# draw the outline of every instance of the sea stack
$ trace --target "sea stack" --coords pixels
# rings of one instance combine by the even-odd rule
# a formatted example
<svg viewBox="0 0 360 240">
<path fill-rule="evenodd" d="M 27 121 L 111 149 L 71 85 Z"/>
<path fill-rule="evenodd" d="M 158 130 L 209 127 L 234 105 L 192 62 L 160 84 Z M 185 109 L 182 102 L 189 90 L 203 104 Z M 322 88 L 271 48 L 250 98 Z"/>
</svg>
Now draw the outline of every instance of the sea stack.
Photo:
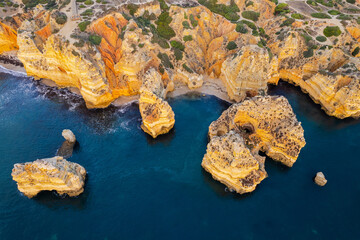
<svg viewBox="0 0 360 240">
<path fill-rule="evenodd" d="M 66 194 L 72 197 L 77 196 L 83 192 L 86 174 L 85 168 L 78 164 L 70 162 L 61 157 L 57 156 L 52 158 L 44 159 L 39 159 L 33 162 L 21 163 L 15 164 L 12 173 L 13 180 L 17 182 L 18 188 L 25 196 L 32 198 L 42 191 L 56 191 L 59 195 Z"/>
<path fill-rule="evenodd" d="M 259 151 L 263 152 L 269 157 L 291 168 L 297 159 L 301 149 L 305 146 L 304 131 L 300 123 L 297 119 L 288 101 L 283 96 L 260 96 L 246 100 L 241 103 L 233 105 L 220 116 L 220 118 L 212 123 L 209 128 L 209 134 L 210 142 L 207 147 L 207 151 L 202 162 L 202 167 L 211 174 L 213 178 L 225 184 L 230 190 L 234 190 L 240 194 L 253 191 L 260 182 L 267 176 L 264 165 L 265 158 L 259 155 Z"/>
<path fill-rule="evenodd" d="M 62 131 L 62 135 L 65 139 L 67 141 L 71 143 L 75 143 L 76 142 L 76 138 L 74 134 L 71 130 L 67 129 L 65 129 Z"/>
<path fill-rule="evenodd" d="M 318 172 L 315 177 L 314 180 L 317 185 L 321 186 L 325 186 L 327 182 L 327 179 L 326 179 L 324 174 L 322 172 Z"/>
</svg>

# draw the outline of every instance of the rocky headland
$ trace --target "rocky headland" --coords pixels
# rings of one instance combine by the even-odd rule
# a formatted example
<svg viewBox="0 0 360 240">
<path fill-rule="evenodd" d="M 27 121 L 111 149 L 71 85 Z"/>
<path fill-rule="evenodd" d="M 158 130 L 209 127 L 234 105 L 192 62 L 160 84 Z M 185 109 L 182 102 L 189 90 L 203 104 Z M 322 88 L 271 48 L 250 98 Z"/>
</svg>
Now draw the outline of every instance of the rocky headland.
<svg viewBox="0 0 360 240">
<path fill-rule="evenodd" d="M 291 167 L 305 143 L 302 129 L 286 100 L 281 97 L 267 97 L 267 84 L 278 84 L 279 79 L 297 86 L 306 93 L 329 115 L 338 118 L 360 118 L 360 26 L 360 3 L 353 1 L 316 1 L 222 0 L 179 1 L 175 0 L 141 0 L 137 1 L 113 0 L 57 0 L 33 1 L 7 0 L 8 4 L 4 5 L 0 17 L 0 59 L 5 59 L 9 63 L 21 63 L 29 76 L 53 82 L 57 87 L 75 89 L 83 98 L 88 108 L 105 108 L 114 103 L 138 100 L 142 121 L 142 129 L 154 138 L 171 130 L 175 123 L 175 114 L 166 100 L 167 96 L 176 96 L 193 90 L 214 95 L 233 103 L 238 102 L 223 114 L 221 118 L 210 126 L 209 135 L 211 139 L 202 165 L 215 177 L 237 192 L 250 192 L 266 176 L 262 158 L 255 152 L 264 151 L 269 157 Z M 224 159 L 234 160 L 233 165 L 221 163 Z M 212 149 L 221 149 L 226 156 L 221 155 Z M 245 166 L 237 169 L 237 164 Z"/>
</svg>

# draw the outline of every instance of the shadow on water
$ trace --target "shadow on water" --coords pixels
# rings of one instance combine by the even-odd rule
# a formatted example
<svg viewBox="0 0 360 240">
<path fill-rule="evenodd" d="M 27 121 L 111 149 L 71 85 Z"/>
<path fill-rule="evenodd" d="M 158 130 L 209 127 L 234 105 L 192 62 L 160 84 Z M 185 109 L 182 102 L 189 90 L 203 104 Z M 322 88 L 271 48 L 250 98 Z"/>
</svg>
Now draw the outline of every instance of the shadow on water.
<svg viewBox="0 0 360 240">
<path fill-rule="evenodd" d="M 305 116 L 312 121 L 317 123 L 320 127 L 333 130 L 337 130 L 353 125 L 360 123 L 359 119 L 348 118 L 344 119 L 338 119 L 334 117 L 327 115 L 324 110 L 322 110 L 320 105 L 315 103 L 310 97 L 309 95 L 301 91 L 300 87 L 298 87 L 283 81 L 279 81 L 279 83 L 277 86 L 269 85 L 268 91 L 269 95 L 282 95 L 286 97 L 289 101 L 293 107 L 295 113 L 301 112 L 301 114 Z"/>
<path fill-rule="evenodd" d="M 256 190 L 253 192 L 243 194 L 239 194 L 235 192 L 231 192 L 225 185 L 218 181 L 212 178 L 212 175 L 206 171 L 202 168 L 201 169 L 201 170 L 205 183 L 211 187 L 216 194 L 217 195 L 220 197 L 225 198 L 229 198 L 238 200 L 249 199 L 251 198 Z M 258 184 L 257 189 L 261 187 Z"/>
<path fill-rule="evenodd" d="M 150 145 L 155 145 L 159 143 L 161 143 L 165 145 L 166 146 L 168 146 L 171 142 L 174 139 L 176 130 L 174 126 L 168 133 L 157 136 L 155 139 L 147 133 L 143 132 L 146 136 L 147 143 Z"/>
<path fill-rule="evenodd" d="M 89 196 L 89 184 L 87 184 L 89 176 L 90 175 L 86 175 L 85 185 L 84 192 L 78 196 L 76 197 L 70 197 L 67 195 L 60 195 L 58 194 L 54 191 L 43 191 L 41 192 L 36 196 L 32 199 L 38 203 L 47 207 L 50 209 L 64 209 L 82 210 L 86 208 L 87 199 Z"/>
</svg>

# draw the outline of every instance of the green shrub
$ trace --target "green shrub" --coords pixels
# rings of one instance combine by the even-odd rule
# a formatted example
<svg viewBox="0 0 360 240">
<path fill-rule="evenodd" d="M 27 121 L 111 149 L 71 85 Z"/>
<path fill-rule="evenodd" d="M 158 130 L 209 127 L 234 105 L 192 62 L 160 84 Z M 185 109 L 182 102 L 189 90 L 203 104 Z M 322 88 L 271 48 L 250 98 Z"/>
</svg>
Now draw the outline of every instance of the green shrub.
<svg viewBox="0 0 360 240">
<path fill-rule="evenodd" d="M 162 12 L 159 17 L 157 21 L 155 22 L 157 25 L 157 33 L 162 37 L 169 40 L 177 34 L 175 32 L 169 25 L 173 19 L 170 17 L 168 12 Z"/>
<path fill-rule="evenodd" d="M 289 26 L 296 21 L 294 20 L 296 19 L 290 18 L 286 19 L 280 26 L 280 27 Z"/>
<path fill-rule="evenodd" d="M 303 14 L 297 13 L 293 13 L 291 16 L 292 18 L 297 19 L 305 19 L 305 16 L 301 15 Z"/>
<path fill-rule="evenodd" d="M 237 44 L 233 41 L 230 41 L 226 47 L 228 50 L 233 50 L 237 48 Z"/>
<path fill-rule="evenodd" d="M 324 13 L 318 13 L 320 12 L 316 13 L 312 13 L 311 16 L 315 18 L 324 19 L 331 19 L 331 18 L 328 14 Z"/>
<path fill-rule="evenodd" d="M 239 15 L 236 13 L 240 11 L 234 0 L 231 0 L 229 5 L 222 4 L 218 4 L 217 1 L 218 0 L 198 0 L 199 3 L 203 5 L 209 9 L 213 12 L 223 16 L 224 17 L 230 21 L 236 21 L 240 19 Z"/>
<path fill-rule="evenodd" d="M 252 22 L 246 20 L 242 20 L 241 23 L 245 24 L 250 28 L 253 30 L 256 30 L 257 29 L 256 25 Z"/>
<path fill-rule="evenodd" d="M 327 12 L 331 15 L 338 15 L 342 13 L 336 10 L 330 10 Z"/>
<path fill-rule="evenodd" d="M 236 31 L 241 33 L 246 34 L 248 31 L 244 24 L 240 22 L 241 23 L 237 23 L 236 27 Z"/>
<path fill-rule="evenodd" d="M 194 27 L 198 26 L 198 23 L 196 19 L 195 19 L 193 14 L 191 14 L 190 17 L 190 21 L 192 26 Z"/>
<path fill-rule="evenodd" d="M 341 34 L 341 30 L 340 29 L 338 26 L 328 26 L 323 30 L 323 34 L 327 37 L 335 36 L 339 36 Z"/>
<path fill-rule="evenodd" d="M 100 45 L 101 41 L 102 41 L 102 37 L 97 35 L 91 35 L 89 36 L 89 40 L 92 44 L 96 45 Z"/>
<path fill-rule="evenodd" d="M 242 12 L 242 18 L 243 16 L 246 20 L 247 19 L 251 20 L 255 22 L 258 21 L 260 14 L 260 13 L 253 11 L 246 11 Z"/>
<path fill-rule="evenodd" d="M 353 18 L 351 16 L 343 14 L 342 14 L 338 16 L 337 19 L 342 20 L 350 20 Z"/>
<path fill-rule="evenodd" d="M 160 53 L 157 55 L 158 57 L 161 61 L 162 65 L 166 68 L 171 68 L 173 69 L 174 67 L 170 61 L 170 60 L 167 54 L 165 53 Z"/>
<path fill-rule="evenodd" d="M 127 10 L 128 9 L 130 14 L 133 15 L 135 14 L 139 7 L 139 5 L 135 4 L 128 4 L 127 6 Z"/>
<path fill-rule="evenodd" d="M 303 56 L 306 58 L 309 58 L 313 56 L 313 49 L 312 48 L 308 49 L 308 50 L 303 52 Z"/>
<path fill-rule="evenodd" d="M 360 48 L 358 47 L 357 46 L 351 54 L 352 54 L 352 56 L 356 57 L 354 56 L 358 55 L 359 51 L 360 53 Z"/>
<path fill-rule="evenodd" d="M 345 1 L 351 4 L 355 4 L 356 1 L 354 0 L 347 0 Z"/>
<path fill-rule="evenodd" d="M 194 71 L 185 64 L 182 65 L 185 70 L 190 73 L 194 73 Z"/>
<path fill-rule="evenodd" d="M 174 48 L 176 49 L 173 49 L 176 61 L 177 60 L 178 61 L 183 59 L 183 51 L 179 50 L 181 49 Z"/>
<path fill-rule="evenodd" d="M 183 37 L 183 40 L 186 42 L 194 40 L 192 39 L 194 38 L 190 35 L 187 35 Z"/>
<path fill-rule="evenodd" d="M 185 50 L 185 46 L 180 42 L 174 40 L 170 42 L 170 44 L 172 47 L 180 50 L 183 51 Z"/>
<path fill-rule="evenodd" d="M 324 42 L 328 39 L 324 36 L 318 36 L 317 35 L 316 40 L 320 42 Z"/>
<path fill-rule="evenodd" d="M 278 4 L 275 8 L 275 14 L 289 13 L 290 11 L 288 6 L 289 5 L 285 3 L 282 3 Z"/>
<path fill-rule="evenodd" d="M 83 16 L 92 16 L 94 14 L 92 9 L 88 9 L 79 15 Z"/>
<path fill-rule="evenodd" d="M 335 4 L 331 1 L 333 0 L 324 1 L 326 0 L 316 0 L 316 2 L 325 6 L 329 7 L 333 7 L 334 5 Z"/>
<path fill-rule="evenodd" d="M 95 3 L 91 0 L 86 0 L 84 3 L 84 4 L 90 6 L 88 5 L 92 5 Z"/>
<path fill-rule="evenodd" d="M 67 22 L 67 18 L 66 14 L 63 13 L 59 15 L 55 18 L 57 24 L 63 25 L 64 24 Z"/>
<path fill-rule="evenodd" d="M 80 31 L 84 32 L 89 24 L 92 22 L 89 21 L 86 21 L 82 22 L 78 24 Z"/>
<path fill-rule="evenodd" d="M 186 29 L 191 29 L 190 25 L 188 21 L 183 21 L 182 24 L 185 30 Z"/>
</svg>

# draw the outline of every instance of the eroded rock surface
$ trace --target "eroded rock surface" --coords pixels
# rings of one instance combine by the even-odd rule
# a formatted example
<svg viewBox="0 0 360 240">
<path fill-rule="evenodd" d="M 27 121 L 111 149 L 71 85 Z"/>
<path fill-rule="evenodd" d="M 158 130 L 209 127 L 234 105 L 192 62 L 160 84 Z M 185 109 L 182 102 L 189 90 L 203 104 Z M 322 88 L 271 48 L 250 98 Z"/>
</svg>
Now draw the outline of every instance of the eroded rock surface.
<svg viewBox="0 0 360 240">
<path fill-rule="evenodd" d="M 79 164 L 70 162 L 61 157 L 53 157 L 55 158 L 41 159 L 31 162 L 15 164 L 12 173 L 13 180 L 17 182 L 18 188 L 25 196 L 32 198 L 42 191 L 56 191 L 59 195 L 66 194 L 72 197 L 77 196 L 83 192 L 86 174 L 86 170 Z"/>
<path fill-rule="evenodd" d="M 297 159 L 301 149 L 305 146 L 304 132 L 300 122 L 298 122 L 288 101 L 283 96 L 265 96 L 263 97 L 255 97 L 238 104 L 233 105 L 220 116 L 220 118 L 212 123 L 209 128 L 209 132 L 210 142 L 208 146 L 208 151 L 203 160 L 202 166 L 216 179 L 226 184 L 229 188 L 234 189 L 240 193 L 244 192 L 242 180 L 237 176 L 237 171 L 244 171 L 240 169 L 236 169 L 235 165 L 229 166 L 236 157 L 235 151 L 231 150 L 231 145 L 233 140 L 228 140 L 230 135 L 243 138 L 245 144 L 238 144 L 239 147 L 248 149 L 241 151 L 252 153 L 252 158 L 247 157 L 250 165 L 254 165 L 254 159 L 258 160 L 259 168 L 264 173 L 263 161 L 258 154 L 261 151 L 274 160 L 279 161 L 283 164 L 290 167 L 294 164 Z M 263 178 L 257 178 L 253 177 L 251 182 L 243 175 L 247 183 L 253 191 L 256 186 Z M 219 151 L 213 150 L 215 141 L 218 149 L 228 149 L 228 154 L 223 154 Z M 239 165 L 238 168 L 245 168 L 246 171 L 247 166 Z M 227 171 L 227 177 L 222 172 Z M 218 166 L 227 166 L 225 171 L 225 167 L 221 168 Z M 224 176 L 222 181 L 219 176 Z M 231 170 L 234 171 L 232 176 Z"/>
<path fill-rule="evenodd" d="M 144 76 L 142 88 L 141 86 L 140 91 L 139 107 L 143 122 L 142 123 L 142 129 L 153 137 L 156 138 L 158 135 L 167 133 L 172 129 L 175 123 L 175 115 L 172 109 L 168 103 L 164 99 L 166 95 L 166 90 L 161 79 L 161 75 L 154 69 L 150 69 Z"/>
</svg>

